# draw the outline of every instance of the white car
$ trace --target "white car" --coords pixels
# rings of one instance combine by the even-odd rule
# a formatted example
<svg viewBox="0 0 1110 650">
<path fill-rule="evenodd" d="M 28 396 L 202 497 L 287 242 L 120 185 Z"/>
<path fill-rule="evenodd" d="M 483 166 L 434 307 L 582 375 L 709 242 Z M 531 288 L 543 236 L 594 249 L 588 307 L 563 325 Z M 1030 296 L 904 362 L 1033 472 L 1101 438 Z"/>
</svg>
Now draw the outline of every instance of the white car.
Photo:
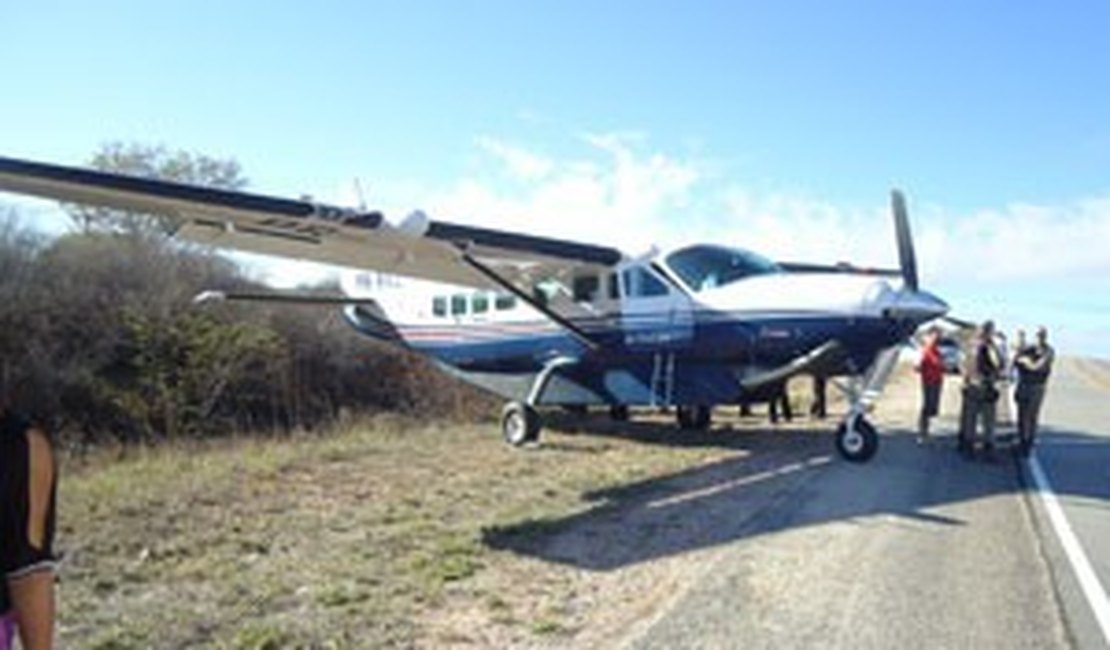
<svg viewBox="0 0 1110 650">
<path fill-rule="evenodd" d="M 938 343 L 942 364 L 946 373 L 953 374 L 960 374 L 963 361 L 963 350 L 958 340 L 950 338 L 942 338 Z"/>
</svg>

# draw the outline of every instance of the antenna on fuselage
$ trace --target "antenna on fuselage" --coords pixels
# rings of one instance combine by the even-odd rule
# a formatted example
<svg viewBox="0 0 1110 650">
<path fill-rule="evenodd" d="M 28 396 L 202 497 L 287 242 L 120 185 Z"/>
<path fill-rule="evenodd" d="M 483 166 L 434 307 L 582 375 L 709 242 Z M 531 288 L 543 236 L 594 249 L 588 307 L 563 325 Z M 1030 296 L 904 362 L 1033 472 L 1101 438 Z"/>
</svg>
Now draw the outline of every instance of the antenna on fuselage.
<svg viewBox="0 0 1110 650">
<path fill-rule="evenodd" d="M 359 178 L 355 177 L 353 180 L 353 184 L 358 203 L 358 208 L 359 212 L 367 212 L 367 207 L 366 198 Z"/>
</svg>

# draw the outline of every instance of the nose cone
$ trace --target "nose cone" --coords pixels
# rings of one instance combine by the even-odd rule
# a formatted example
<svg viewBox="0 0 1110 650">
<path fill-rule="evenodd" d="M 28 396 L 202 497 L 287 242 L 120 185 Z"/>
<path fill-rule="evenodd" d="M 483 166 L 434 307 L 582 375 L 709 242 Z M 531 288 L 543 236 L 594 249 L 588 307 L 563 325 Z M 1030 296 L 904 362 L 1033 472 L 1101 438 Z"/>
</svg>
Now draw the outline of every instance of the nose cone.
<svg viewBox="0 0 1110 650">
<path fill-rule="evenodd" d="M 908 319 L 918 323 L 926 322 L 945 315 L 949 310 L 948 304 L 936 296 L 926 291 L 904 289 L 896 293 L 894 301 L 883 309 L 884 316 L 901 319 Z"/>
</svg>

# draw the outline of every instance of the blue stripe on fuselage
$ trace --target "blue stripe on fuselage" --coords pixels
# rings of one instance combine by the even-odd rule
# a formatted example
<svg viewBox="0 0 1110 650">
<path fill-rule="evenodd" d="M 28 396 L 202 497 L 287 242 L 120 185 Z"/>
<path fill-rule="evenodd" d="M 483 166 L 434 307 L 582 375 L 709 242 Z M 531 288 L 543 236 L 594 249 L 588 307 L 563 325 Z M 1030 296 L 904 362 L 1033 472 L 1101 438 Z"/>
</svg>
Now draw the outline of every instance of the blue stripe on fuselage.
<svg viewBox="0 0 1110 650">
<path fill-rule="evenodd" d="M 670 316 L 647 315 L 630 319 L 615 317 L 575 320 L 589 335 L 600 343 L 600 350 L 592 351 L 572 336 L 542 320 L 524 324 L 491 323 L 425 327 L 397 326 L 407 346 L 461 369 L 499 372 L 523 372 L 539 370 L 549 358 L 568 356 L 592 362 L 618 364 L 660 352 L 672 352 L 682 361 L 773 367 L 785 363 L 831 339 L 841 341 L 856 368 L 866 368 L 879 351 L 902 340 L 913 331 L 915 324 L 879 318 L 800 312 L 789 313 L 717 312 L 695 312 L 689 338 L 637 336 L 654 332 L 666 335 L 676 334 L 682 331 L 671 324 Z"/>
</svg>

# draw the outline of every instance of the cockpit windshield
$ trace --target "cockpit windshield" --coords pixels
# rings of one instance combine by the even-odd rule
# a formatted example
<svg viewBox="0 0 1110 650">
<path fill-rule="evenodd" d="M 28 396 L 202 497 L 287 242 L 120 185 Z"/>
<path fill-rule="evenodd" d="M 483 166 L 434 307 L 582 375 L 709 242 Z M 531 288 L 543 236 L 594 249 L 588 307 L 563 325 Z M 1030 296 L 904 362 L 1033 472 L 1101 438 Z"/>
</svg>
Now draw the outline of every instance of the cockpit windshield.
<svg viewBox="0 0 1110 650">
<path fill-rule="evenodd" d="M 695 245 L 675 251 L 666 257 L 666 264 L 691 290 L 698 292 L 707 289 L 723 286 L 747 277 L 781 272 L 781 268 L 770 260 L 748 251 L 712 245 Z"/>
</svg>

